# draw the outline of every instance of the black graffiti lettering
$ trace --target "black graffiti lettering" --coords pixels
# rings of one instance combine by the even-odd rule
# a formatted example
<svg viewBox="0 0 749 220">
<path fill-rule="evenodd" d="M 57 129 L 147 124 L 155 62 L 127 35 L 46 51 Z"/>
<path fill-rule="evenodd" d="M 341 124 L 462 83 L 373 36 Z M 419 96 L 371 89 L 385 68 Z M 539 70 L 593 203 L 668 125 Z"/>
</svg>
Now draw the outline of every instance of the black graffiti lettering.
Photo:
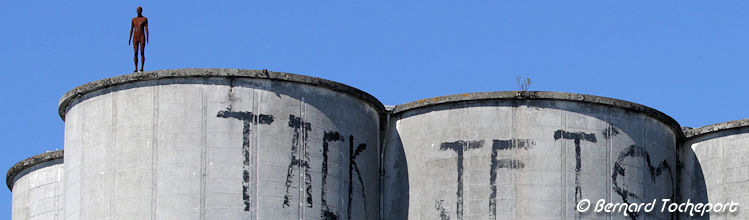
<svg viewBox="0 0 749 220">
<path fill-rule="evenodd" d="M 608 139 L 619 134 L 618 128 L 617 130 L 613 125 L 609 125 L 602 133 L 605 139 Z"/>
<path fill-rule="evenodd" d="M 322 214 L 321 218 L 325 220 L 337 220 L 338 218 L 338 217 L 334 212 L 330 211 L 324 211 Z"/>
<path fill-rule="evenodd" d="M 516 149 L 523 150 L 528 150 L 532 148 L 535 144 L 536 143 L 532 140 L 528 139 L 520 139 L 504 140 L 500 140 L 494 139 L 492 145 L 493 152 L 494 151 L 499 151 Z"/>
<path fill-rule="evenodd" d="M 650 154 L 642 147 L 636 145 L 632 145 L 620 153 L 614 165 L 612 177 L 613 189 L 622 199 L 623 203 L 629 203 L 629 198 L 633 198 L 639 201 L 642 201 L 639 196 L 623 188 L 619 185 L 617 177 L 620 176 L 625 177 L 625 169 L 622 165 L 623 161 L 628 158 L 640 158 L 644 159 L 651 179 L 652 184 L 656 182 L 656 177 L 660 176 L 664 171 L 668 172 L 672 187 L 672 192 L 670 198 L 674 201 L 675 192 L 673 175 L 671 165 L 664 159 L 657 167 L 652 165 Z M 641 213 L 626 211 L 632 220 L 638 219 Z M 672 212 L 672 219 L 674 218 L 674 214 Z"/>
<path fill-rule="evenodd" d="M 333 220 L 339 217 L 332 211 L 330 209 L 327 203 L 326 194 L 326 190 L 328 170 L 328 162 L 329 142 L 344 141 L 344 138 L 337 132 L 331 132 L 325 131 L 323 137 L 323 149 L 322 153 L 323 159 L 322 163 L 321 194 L 321 218 L 327 220 Z"/>
<path fill-rule="evenodd" d="M 490 168 L 490 194 L 489 199 L 490 219 L 496 219 L 496 210 L 497 188 L 496 184 L 497 176 L 497 170 L 501 168 L 514 169 L 521 169 L 525 167 L 525 164 L 521 161 L 514 159 L 497 159 L 498 155 L 498 151 L 503 151 L 516 149 L 521 150 L 528 150 L 536 143 L 532 140 L 528 139 L 499 140 L 493 139 Z"/>
<path fill-rule="evenodd" d="M 457 154 L 457 192 L 456 211 L 457 219 L 462 219 L 463 213 L 463 171 L 464 169 L 463 164 L 464 156 L 464 152 L 473 149 L 477 149 L 483 146 L 484 142 L 483 140 L 475 141 L 466 141 L 461 140 L 453 142 L 442 142 L 439 149 L 444 151 L 449 150 L 455 151 Z"/>
<path fill-rule="evenodd" d="M 243 193 L 244 211 L 250 211 L 250 194 L 249 190 L 250 186 L 250 132 L 252 124 L 271 124 L 274 120 L 273 116 L 262 114 L 256 115 L 251 112 L 235 112 L 227 110 L 217 112 L 217 117 L 224 118 L 234 118 L 243 121 L 243 142 L 242 146 L 243 166 Z"/>
<path fill-rule="evenodd" d="M 440 220 L 448 220 L 451 218 L 447 215 L 447 211 L 443 206 L 444 200 L 440 200 L 435 202 L 435 209 L 439 212 L 440 216 Z"/>
<path fill-rule="evenodd" d="M 361 193 L 363 204 L 364 204 L 365 214 L 367 213 L 367 206 L 364 182 L 361 175 L 358 164 L 356 163 L 356 159 L 362 151 L 364 151 L 367 147 L 367 145 L 363 143 L 354 148 L 354 136 L 349 136 L 349 165 L 348 198 L 348 205 L 347 209 L 348 213 L 348 219 L 351 219 L 351 213 L 353 194 L 353 172 L 356 173 L 361 186 Z"/>
<path fill-rule="evenodd" d="M 500 160 L 496 160 L 496 168 L 500 168 L 517 169 L 521 169 L 525 167 L 525 165 L 522 161 L 514 159 L 498 159 Z"/>
<path fill-rule="evenodd" d="M 562 130 L 557 130 L 554 134 L 554 140 L 565 139 L 574 140 L 575 148 L 575 157 L 576 161 L 575 172 L 575 205 L 582 199 L 582 193 L 580 176 L 581 166 L 581 148 L 580 144 L 582 140 L 588 141 L 593 143 L 597 142 L 595 134 L 591 133 L 577 132 L 569 132 Z"/>
<path fill-rule="evenodd" d="M 290 206 L 290 200 L 291 198 L 290 189 L 293 182 L 294 170 L 297 166 L 300 169 L 304 168 L 304 184 L 306 196 L 306 200 L 307 207 L 311 208 L 313 205 L 311 191 L 311 176 L 309 170 L 310 169 L 309 162 L 309 154 L 307 147 L 308 134 L 311 130 L 311 126 L 310 123 L 305 122 L 299 117 L 293 115 L 289 115 L 289 119 L 288 126 L 293 128 L 293 133 L 291 150 L 290 155 L 291 159 L 287 169 L 287 175 L 285 185 L 285 193 L 282 207 L 286 207 Z M 297 154 L 301 151 L 300 158 L 297 158 Z"/>
</svg>

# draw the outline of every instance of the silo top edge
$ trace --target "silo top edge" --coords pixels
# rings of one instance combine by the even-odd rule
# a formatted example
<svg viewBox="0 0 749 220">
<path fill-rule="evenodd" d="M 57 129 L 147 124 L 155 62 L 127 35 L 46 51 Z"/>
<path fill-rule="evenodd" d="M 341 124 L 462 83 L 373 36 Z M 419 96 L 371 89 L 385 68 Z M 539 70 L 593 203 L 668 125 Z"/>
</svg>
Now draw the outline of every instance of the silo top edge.
<svg viewBox="0 0 749 220">
<path fill-rule="evenodd" d="M 74 99 L 90 92 L 118 85 L 141 81 L 156 80 L 170 78 L 207 77 L 230 77 L 253 78 L 276 80 L 301 83 L 330 89 L 336 91 L 346 93 L 370 103 L 380 114 L 385 114 L 385 109 L 383 104 L 373 96 L 365 92 L 350 86 L 340 83 L 324 79 L 296 74 L 263 70 L 226 69 L 220 68 L 190 68 L 188 69 L 176 69 L 139 72 L 112 77 L 84 84 L 71 90 L 63 95 L 59 102 L 58 108 L 59 114 L 63 121 L 65 120 L 65 115 L 70 104 Z"/>
<path fill-rule="evenodd" d="M 688 138 L 692 138 L 710 133 L 726 130 L 745 127 L 749 127 L 749 117 L 748 119 L 744 119 L 725 122 L 715 124 L 687 130 L 684 132 L 687 139 Z"/>
<path fill-rule="evenodd" d="M 13 187 L 16 176 L 24 170 L 39 164 L 50 161 L 64 158 L 64 150 L 60 150 L 56 151 L 48 152 L 32 156 L 21 161 L 12 166 L 8 171 L 6 175 L 6 184 L 11 191 Z"/>
<path fill-rule="evenodd" d="M 590 95 L 562 92 L 540 91 L 496 91 L 494 92 L 486 92 L 470 93 L 450 95 L 424 99 L 395 106 L 392 113 L 397 114 L 411 110 L 431 106 L 449 103 L 473 101 L 486 100 L 531 100 L 535 99 L 558 100 L 580 102 L 611 106 L 642 113 L 648 116 L 658 120 L 670 127 L 676 135 L 678 139 L 682 139 L 684 135 L 678 122 L 666 114 L 652 108 L 639 104 L 627 101 L 612 98 Z"/>
</svg>

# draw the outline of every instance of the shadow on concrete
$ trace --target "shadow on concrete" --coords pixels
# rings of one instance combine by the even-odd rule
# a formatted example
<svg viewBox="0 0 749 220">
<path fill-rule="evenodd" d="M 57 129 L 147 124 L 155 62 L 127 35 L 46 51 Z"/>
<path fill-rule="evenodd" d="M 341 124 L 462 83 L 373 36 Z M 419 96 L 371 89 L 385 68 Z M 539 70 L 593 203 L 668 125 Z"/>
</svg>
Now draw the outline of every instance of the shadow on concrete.
<svg viewBox="0 0 749 220">
<path fill-rule="evenodd" d="M 388 129 L 384 146 L 382 161 L 383 165 L 382 178 L 382 192 L 381 196 L 382 204 L 381 219 L 392 219 L 397 220 L 404 219 L 408 219 L 409 203 L 409 196 L 410 188 L 409 184 L 408 165 L 401 138 L 397 131 Z M 392 123 L 391 129 L 395 127 Z M 390 120 L 394 123 L 395 120 Z"/>
<path fill-rule="evenodd" d="M 692 203 L 702 203 L 704 204 L 709 202 L 705 179 L 701 164 L 693 149 L 685 144 L 682 150 L 682 154 L 681 156 L 683 165 L 682 169 L 679 173 L 684 175 L 680 177 L 681 185 L 681 191 L 679 201 L 683 203 L 688 200 Z M 680 219 L 710 219 L 710 213 L 706 213 L 702 216 L 697 215 L 693 216 L 689 216 L 687 212 L 680 216 Z"/>
</svg>

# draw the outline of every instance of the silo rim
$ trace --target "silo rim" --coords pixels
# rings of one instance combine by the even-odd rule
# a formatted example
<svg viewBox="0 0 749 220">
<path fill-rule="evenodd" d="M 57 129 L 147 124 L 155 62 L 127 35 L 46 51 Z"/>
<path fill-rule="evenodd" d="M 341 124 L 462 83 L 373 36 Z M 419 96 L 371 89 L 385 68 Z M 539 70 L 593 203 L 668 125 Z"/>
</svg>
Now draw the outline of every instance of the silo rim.
<svg viewBox="0 0 749 220">
<path fill-rule="evenodd" d="M 641 113 L 658 120 L 670 127 L 679 140 L 683 140 L 684 134 L 678 122 L 666 114 L 652 108 L 639 104 L 627 101 L 612 98 L 590 95 L 563 92 L 541 91 L 497 91 L 493 92 L 488 92 L 468 93 L 442 96 L 424 99 L 398 105 L 391 111 L 394 115 L 415 109 L 431 106 L 450 103 L 485 100 L 532 100 L 536 99 L 541 100 L 558 100 L 589 103 L 617 107 L 623 109 Z"/>
<path fill-rule="evenodd" d="M 699 128 L 695 128 L 685 131 L 685 136 L 690 139 L 710 133 L 716 132 L 738 128 L 749 127 L 749 118 L 745 119 L 731 121 L 718 123 L 716 124 L 704 126 Z"/>
<path fill-rule="evenodd" d="M 64 158 L 64 150 L 56 150 L 58 151 L 53 151 L 40 154 L 29 157 L 17 163 L 11 167 L 8 171 L 6 175 L 6 184 L 11 191 L 12 191 L 16 176 L 23 171 L 29 168 L 42 163 L 55 160 Z"/>
<path fill-rule="evenodd" d="M 189 68 L 185 69 L 174 69 L 139 72 L 112 77 L 91 82 L 84 84 L 73 89 L 64 94 L 59 101 L 58 110 L 60 116 L 63 121 L 72 101 L 85 94 L 98 90 L 118 85 L 136 82 L 172 78 L 207 77 L 224 77 L 253 78 L 274 80 L 301 83 L 330 89 L 336 91 L 346 93 L 367 102 L 376 109 L 379 114 L 385 114 L 385 109 L 383 104 L 373 96 L 356 88 L 337 82 L 319 78 L 296 74 L 263 70 L 228 69 L 226 68 Z"/>
</svg>

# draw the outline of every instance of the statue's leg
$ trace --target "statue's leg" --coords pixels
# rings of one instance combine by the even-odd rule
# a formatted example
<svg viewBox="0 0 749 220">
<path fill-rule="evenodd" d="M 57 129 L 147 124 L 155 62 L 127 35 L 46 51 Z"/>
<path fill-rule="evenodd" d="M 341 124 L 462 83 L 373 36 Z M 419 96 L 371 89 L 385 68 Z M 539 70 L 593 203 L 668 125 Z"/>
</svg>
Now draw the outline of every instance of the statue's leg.
<svg viewBox="0 0 749 220">
<path fill-rule="evenodd" d="M 141 63 L 141 68 L 140 70 L 142 73 L 143 69 L 145 60 L 145 56 L 144 52 L 145 48 L 145 41 L 140 41 L 140 47 Z"/>
<path fill-rule="evenodd" d="M 138 55 L 138 49 L 139 41 L 135 41 L 133 42 L 134 58 L 134 64 L 135 68 L 134 72 L 136 72 L 138 69 L 138 63 L 137 65 L 138 58 L 137 53 Z"/>
</svg>

